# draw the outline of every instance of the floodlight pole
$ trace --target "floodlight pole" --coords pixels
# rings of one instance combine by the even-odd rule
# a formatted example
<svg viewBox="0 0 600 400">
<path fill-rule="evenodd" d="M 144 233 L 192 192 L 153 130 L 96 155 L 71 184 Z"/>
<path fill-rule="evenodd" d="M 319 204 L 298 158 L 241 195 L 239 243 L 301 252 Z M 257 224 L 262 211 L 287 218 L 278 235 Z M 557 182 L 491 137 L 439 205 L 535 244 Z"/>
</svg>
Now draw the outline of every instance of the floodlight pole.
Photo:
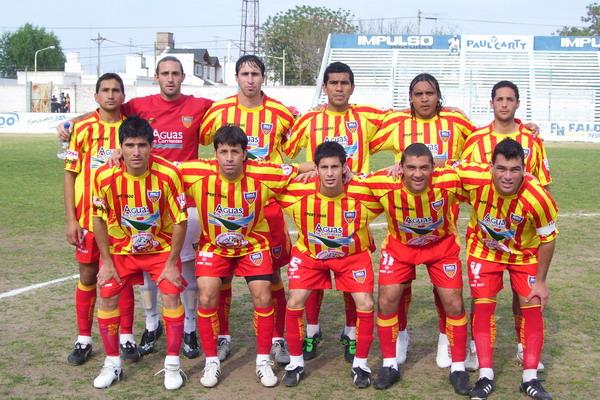
<svg viewBox="0 0 600 400">
<path fill-rule="evenodd" d="M 55 46 L 53 45 L 46 47 L 35 51 L 34 56 L 34 72 L 37 73 L 37 59 L 38 53 L 43 51 L 51 49 L 55 49 Z"/>
</svg>

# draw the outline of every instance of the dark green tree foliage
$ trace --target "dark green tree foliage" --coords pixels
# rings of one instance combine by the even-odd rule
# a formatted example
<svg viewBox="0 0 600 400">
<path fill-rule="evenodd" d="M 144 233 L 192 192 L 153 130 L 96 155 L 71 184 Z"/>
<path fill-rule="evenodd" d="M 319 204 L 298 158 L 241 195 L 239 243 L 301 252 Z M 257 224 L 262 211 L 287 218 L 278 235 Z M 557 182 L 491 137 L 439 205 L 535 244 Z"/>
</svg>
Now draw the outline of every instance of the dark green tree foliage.
<svg viewBox="0 0 600 400">
<path fill-rule="evenodd" d="M 60 47 L 60 41 L 54 33 L 45 31 L 45 28 L 40 28 L 27 23 L 21 27 L 15 32 L 4 32 L 0 37 L 0 76 L 14 78 L 17 70 L 25 70 L 26 66 L 31 72 L 34 68 L 34 56 L 36 51 L 51 46 L 55 46 L 55 49 L 50 49 L 39 53 L 37 59 L 38 63 L 38 71 L 51 70 L 55 71 L 64 69 L 65 58 Z"/>
<path fill-rule="evenodd" d="M 600 4 L 595 2 L 590 4 L 586 7 L 587 11 L 586 16 L 581 17 L 581 21 L 588 25 L 583 27 L 569 26 L 565 26 L 561 29 L 556 32 L 558 34 L 562 36 L 596 36 L 600 35 Z"/>
<path fill-rule="evenodd" d="M 282 60 L 274 57 L 281 58 L 284 48 L 286 52 L 286 85 L 314 85 L 320 68 L 328 34 L 333 33 L 354 33 L 358 29 L 352 22 L 353 16 L 349 10 L 338 9 L 334 10 L 325 7 L 297 6 L 296 7 L 269 17 L 262 26 L 261 43 L 265 55 L 267 56 L 265 60 L 270 72 L 274 73 L 276 80 L 281 81 L 282 77 Z"/>
</svg>

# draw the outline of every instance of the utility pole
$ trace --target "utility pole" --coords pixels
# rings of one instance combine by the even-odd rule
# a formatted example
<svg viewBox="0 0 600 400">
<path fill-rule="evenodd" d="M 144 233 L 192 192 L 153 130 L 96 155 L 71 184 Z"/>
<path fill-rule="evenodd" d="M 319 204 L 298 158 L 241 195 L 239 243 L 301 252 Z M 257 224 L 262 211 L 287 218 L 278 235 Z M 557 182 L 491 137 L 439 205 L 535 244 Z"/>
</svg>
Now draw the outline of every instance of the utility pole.
<svg viewBox="0 0 600 400">
<path fill-rule="evenodd" d="M 101 53 L 100 55 L 101 49 L 101 43 L 107 39 L 103 37 L 98 33 L 96 38 L 91 40 L 97 43 L 97 48 L 98 46 L 97 53 L 97 76 L 100 77 L 100 61 Z"/>
<path fill-rule="evenodd" d="M 417 16 L 417 35 L 421 35 L 420 34 L 421 21 L 422 13 L 420 9 L 418 9 Z"/>
</svg>

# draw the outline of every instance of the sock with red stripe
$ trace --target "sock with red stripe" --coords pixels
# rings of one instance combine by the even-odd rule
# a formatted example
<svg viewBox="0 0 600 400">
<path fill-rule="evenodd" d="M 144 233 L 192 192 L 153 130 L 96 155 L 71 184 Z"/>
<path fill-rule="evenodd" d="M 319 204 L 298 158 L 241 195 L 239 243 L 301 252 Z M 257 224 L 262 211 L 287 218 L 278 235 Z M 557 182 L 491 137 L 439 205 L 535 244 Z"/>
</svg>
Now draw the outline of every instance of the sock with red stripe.
<svg viewBox="0 0 600 400">
<path fill-rule="evenodd" d="M 179 356 L 181 345 L 183 339 L 184 323 L 185 310 L 183 304 L 180 304 L 176 309 L 169 309 L 163 306 L 163 316 L 165 327 L 167 347 L 167 356 Z"/>
<path fill-rule="evenodd" d="M 521 307 L 522 317 L 522 326 L 520 334 L 522 345 L 523 343 L 523 369 L 536 369 L 540 360 L 544 339 L 544 323 L 543 316 L 541 312 L 541 306 L 536 305 L 532 306 Z"/>
<path fill-rule="evenodd" d="M 496 300 L 488 298 L 479 298 L 474 300 L 475 304 L 474 318 L 472 322 L 473 326 L 473 336 L 475 341 L 480 368 L 493 368 L 493 356 L 496 334 L 496 325 L 495 318 Z"/>
<path fill-rule="evenodd" d="M 256 342 L 257 353 L 262 355 L 271 353 L 270 352 L 272 341 L 275 318 L 274 317 L 274 309 L 272 305 L 267 307 L 254 307 L 253 320 Z"/>
<path fill-rule="evenodd" d="M 219 319 L 217 311 L 217 308 L 205 309 L 199 307 L 197 314 L 197 331 L 202 345 L 202 349 L 206 357 L 217 357 L 217 337 L 219 333 Z"/>
<path fill-rule="evenodd" d="M 218 310 L 219 330 L 218 334 L 222 336 L 230 335 L 229 324 L 229 320 L 232 297 L 232 290 L 231 283 L 221 285 L 219 296 Z"/>
<path fill-rule="evenodd" d="M 368 358 L 368 354 L 374 338 L 373 334 L 374 326 L 374 311 L 357 311 L 356 333 L 357 337 L 356 352 L 355 356 L 362 359 Z"/>
<path fill-rule="evenodd" d="M 377 331 L 383 359 L 393 358 L 395 361 L 396 355 L 396 341 L 398 333 L 398 318 L 397 313 L 386 315 L 379 313 L 377 315 Z"/>
<path fill-rule="evenodd" d="M 273 334 L 273 338 L 283 338 L 284 334 L 285 324 L 285 314 L 287 306 L 285 291 L 283 283 L 281 281 L 276 284 L 272 285 L 271 292 L 273 306 L 275 313 L 274 317 L 275 319 Z"/>
<path fill-rule="evenodd" d="M 93 314 L 97 296 L 96 284 L 90 285 L 85 285 L 79 281 L 78 282 L 75 293 L 76 318 L 79 334 L 79 336 L 86 336 L 91 338 L 91 332 L 93 321 Z"/>
<path fill-rule="evenodd" d="M 451 352 L 451 358 L 453 363 L 464 363 L 466 356 L 467 330 L 467 320 L 466 313 L 463 311 L 460 315 L 454 316 L 446 315 L 446 335 L 447 335 Z"/>
<path fill-rule="evenodd" d="M 294 309 L 287 307 L 286 313 L 285 326 L 285 338 L 287 342 L 290 355 L 293 356 L 302 356 L 302 346 L 305 333 L 303 317 L 304 308 Z"/>
<path fill-rule="evenodd" d="M 120 313 L 119 308 L 109 311 L 99 309 L 97 313 L 97 319 L 100 333 L 104 347 L 107 356 L 115 357 L 119 357 L 119 335 Z"/>
</svg>

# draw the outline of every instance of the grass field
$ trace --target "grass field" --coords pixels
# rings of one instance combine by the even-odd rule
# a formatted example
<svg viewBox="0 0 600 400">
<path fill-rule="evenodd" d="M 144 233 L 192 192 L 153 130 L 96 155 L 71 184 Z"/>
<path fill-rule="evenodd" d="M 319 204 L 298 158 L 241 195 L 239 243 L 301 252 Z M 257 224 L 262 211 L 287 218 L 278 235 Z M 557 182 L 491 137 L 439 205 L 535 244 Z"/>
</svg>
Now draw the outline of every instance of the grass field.
<svg viewBox="0 0 600 400">
<path fill-rule="evenodd" d="M 249 296 L 241 280 L 236 280 L 232 318 L 234 346 L 233 358 L 223 364 L 223 380 L 216 389 L 207 390 L 198 383 L 203 363 L 201 358 L 194 360 L 182 359 L 182 365 L 190 380 L 182 389 L 175 393 L 167 393 L 162 387 L 162 376 L 152 377 L 162 366 L 165 342 L 161 340 L 158 352 L 133 365 L 125 365 L 125 380 L 106 391 L 94 390 L 91 384 L 102 363 L 103 356 L 100 337 L 94 336 L 95 349 L 92 359 L 85 366 L 73 367 L 67 364 L 66 358 L 76 334 L 74 314 L 74 279 L 0 300 L 0 399 L 59 398 L 176 398 L 188 399 L 202 397 L 214 399 L 327 398 L 337 399 L 360 398 L 445 399 L 456 398 L 447 380 L 448 371 L 435 367 L 435 346 L 437 338 L 437 321 L 427 275 L 420 269 L 414 286 L 409 326 L 411 337 L 408 361 L 404 368 L 402 381 L 387 392 L 354 389 L 351 385 L 349 365 L 343 361 L 337 339 L 343 320 L 343 307 L 340 295 L 331 292 L 326 294 L 322 315 L 325 340 L 320 357 L 306 364 L 310 375 L 298 388 L 264 389 L 254 378 L 254 343 Z M 596 338 L 600 321 L 600 275 L 596 272 L 600 259 L 595 249 L 600 241 L 600 232 L 595 228 L 600 222 L 600 175 L 598 171 L 600 145 L 548 143 L 548 151 L 554 180 L 551 189 L 560 207 L 559 228 L 561 232 L 549 276 L 550 303 L 546 313 L 546 340 L 543 357 L 545 386 L 556 398 L 591 399 L 600 397 L 600 341 Z M 71 247 L 66 243 L 63 229 L 62 166 L 55 156 L 55 138 L 50 135 L 4 136 L 0 137 L 0 158 L 2 162 L 0 208 L 0 295 L 10 290 L 71 275 L 77 273 Z M 521 374 L 514 357 L 516 348 L 508 293 L 505 289 L 501 294 L 498 309 L 498 336 L 495 367 L 498 387 L 491 399 L 512 399 L 521 397 L 517 390 Z M 370 366 L 375 372 L 381 364 L 376 341 L 371 351 Z M 136 338 L 142 330 L 143 313 L 138 303 L 136 310 Z M 384 238 L 385 228 L 373 229 L 377 244 Z M 373 162 L 377 168 L 390 161 L 391 157 L 380 157 Z"/>
</svg>

